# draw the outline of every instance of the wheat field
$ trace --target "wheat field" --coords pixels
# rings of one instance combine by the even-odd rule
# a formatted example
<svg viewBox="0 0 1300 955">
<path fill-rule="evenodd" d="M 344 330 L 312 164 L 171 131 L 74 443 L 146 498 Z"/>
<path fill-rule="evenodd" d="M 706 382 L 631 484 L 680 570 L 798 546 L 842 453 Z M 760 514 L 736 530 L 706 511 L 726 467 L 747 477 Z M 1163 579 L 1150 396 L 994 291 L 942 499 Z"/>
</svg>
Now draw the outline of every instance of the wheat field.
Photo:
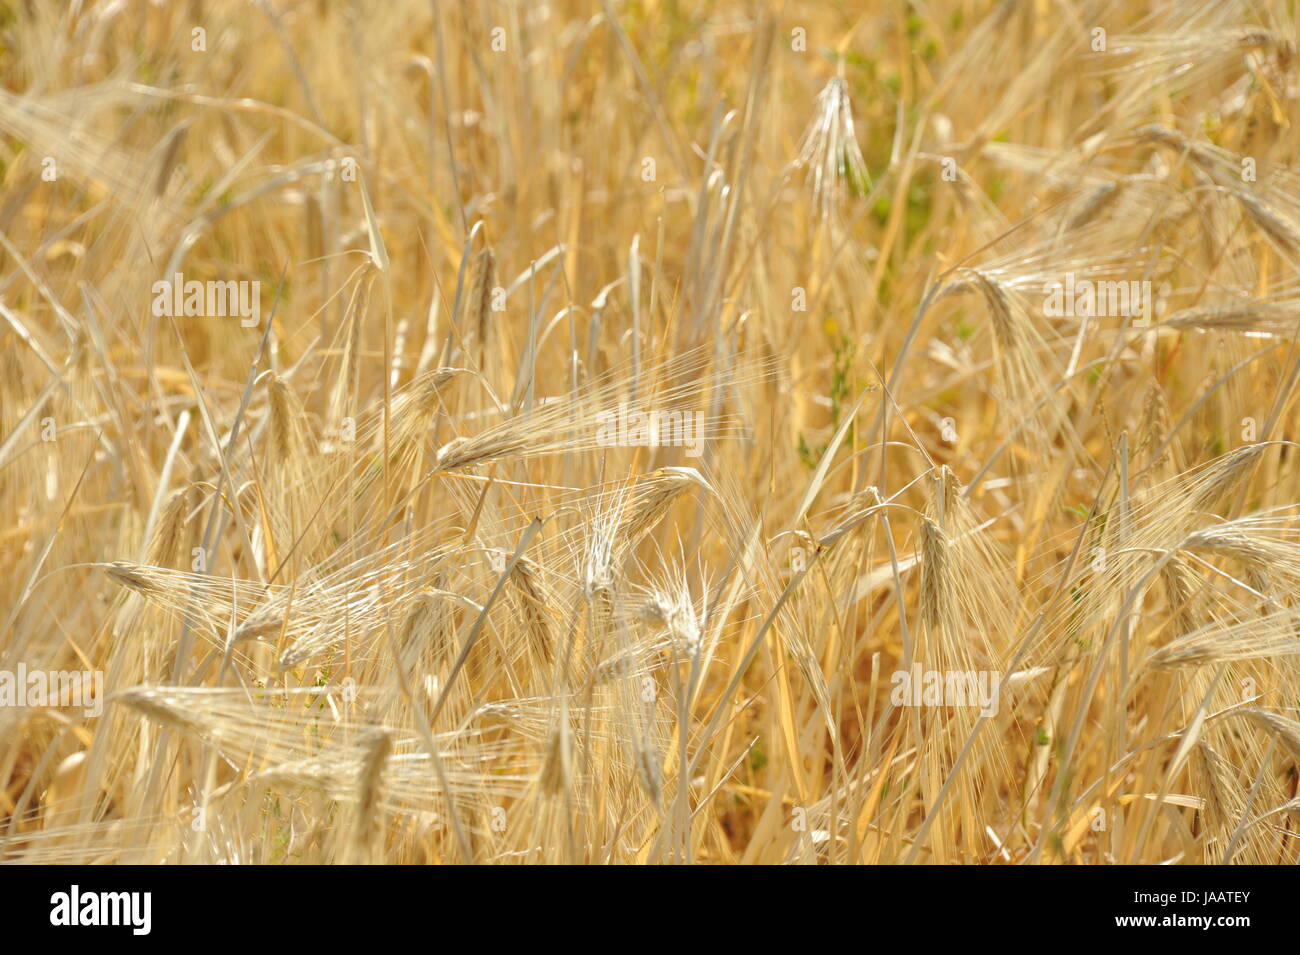
<svg viewBox="0 0 1300 955">
<path fill-rule="evenodd" d="M 1281 1 L 857 0 L 841 4 L 718 0 L 188 0 L 7 0 L 0 16 L 0 861 L 22 864 L 1291 864 L 1300 860 L 1300 470 L 1295 466 L 1300 365 L 1300 174 L 1296 6 Z"/>
</svg>

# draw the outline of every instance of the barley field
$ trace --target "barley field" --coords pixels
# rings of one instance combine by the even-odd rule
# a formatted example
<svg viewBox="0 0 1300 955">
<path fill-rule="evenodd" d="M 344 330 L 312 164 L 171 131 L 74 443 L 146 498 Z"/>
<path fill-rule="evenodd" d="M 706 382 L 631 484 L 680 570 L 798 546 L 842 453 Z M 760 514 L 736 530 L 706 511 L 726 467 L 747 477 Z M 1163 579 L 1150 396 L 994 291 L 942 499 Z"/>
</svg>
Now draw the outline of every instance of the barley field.
<svg viewBox="0 0 1300 955">
<path fill-rule="evenodd" d="M 5 0 L 0 23 L 0 861 L 21 864 L 1293 864 L 1300 860 L 1300 468 L 1296 468 L 1300 349 L 1300 86 L 1295 3 L 1278 0 L 857 0 L 843 3 L 712 0 Z"/>
</svg>

